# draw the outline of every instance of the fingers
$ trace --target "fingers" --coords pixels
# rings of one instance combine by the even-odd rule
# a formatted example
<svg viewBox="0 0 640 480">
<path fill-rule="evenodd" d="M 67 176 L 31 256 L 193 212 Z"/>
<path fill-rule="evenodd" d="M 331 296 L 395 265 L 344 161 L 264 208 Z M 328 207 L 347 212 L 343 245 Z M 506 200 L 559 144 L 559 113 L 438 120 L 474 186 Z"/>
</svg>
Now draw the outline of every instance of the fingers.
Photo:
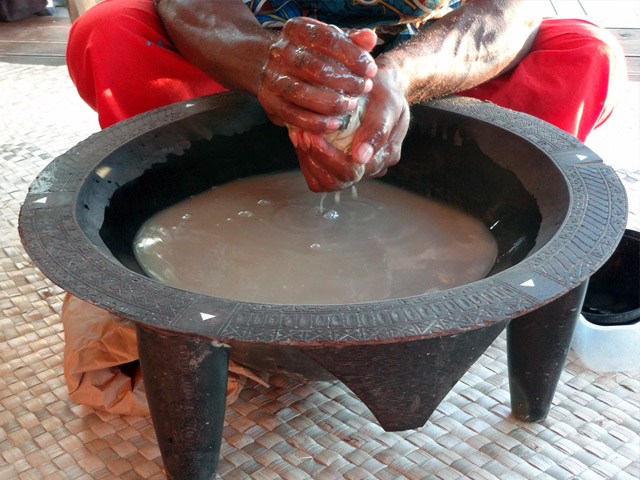
<svg viewBox="0 0 640 480">
<path fill-rule="evenodd" d="M 334 147 L 321 136 L 308 133 L 309 141 L 309 149 L 310 157 L 332 176 L 342 183 L 349 184 L 355 183 L 361 179 L 365 171 L 364 167 L 354 163 L 350 157 Z"/>
<path fill-rule="evenodd" d="M 401 115 L 396 126 L 392 132 L 387 143 L 379 150 L 365 166 L 365 171 L 364 176 L 367 178 L 378 178 L 386 174 L 387 169 L 397 164 L 400 160 L 402 143 L 406 135 L 407 130 L 405 127 L 409 122 L 404 116 L 409 117 L 408 110 Z"/>
<path fill-rule="evenodd" d="M 288 124 L 303 130 L 319 133 L 328 133 L 337 129 L 342 123 L 342 116 L 353 110 L 357 104 L 357 98 L 373 89 L 373 83 L 370 77 L 377 73 L 377 65 L 361 45 L 368 47 L 375 43 L 373 31 L 349 32 L 355 41 L 337 29 L 312 19 L 293 19 L 288 22 L 280 40 L 271 46 L 258 91 L 258 99 L 273 122 L 279 125 Z"/>
<path fill-rule="evenodd" d="M 324 23 L 310 18 L 298 17 L 287 21 L 283 28 L 283 37 L 298 45 L 302 45 L 317 52 L 326 57 L 331 58 L 345 66 L 348 70 L 361 77 L 368 78 L 374 77 L 377 70 L 376 63 L 368 52 L 375 44 L 371 45 L 371 33 L 375 36 L 374 32 L 356 35 L 357 39 L 367 46 L 372 46 L 368 49 L 353 41 L 340 30 Z"/>
<path fill-rule="evenodd" d="M 308 186 L 311 191 L 316 192 L 331 191 L 329 190 L 325 190 L 321 184 L 309 170 L 304 162 L 300 160 L 300 168 L 304 176 Z"/>
<path fill-rule="evenodd" d="M 380 109 L 368 109 L 365 118 L 359 130 L 354 137 L 353 157 L 356 162 L 364 165 L 371 161 L 374 156 L 381 148 L 385 146 L 392 132 L 395 125 L 394 118 L 390 117 L 386 112 L 387 108 L 384 107 Z M 367 118 L 372 118 L 376 120 L 365 123 Z M 381 115 L 376 118 L 375 115 Z"/>
<path fill-rule="evenodd" d="M 342 123 L 339 117 L 322 115 L 296 105 L 287 101 L 281 96 L 271 93 L 268 88 L 262 88 L 258 94 L 258 98 L 261 104 L 273 122 L 279 125 L 287 123 L 301 129 L 322 133 L 327 133 L 339 129 Z"/>
<path fill-rule="evenodd" d="M 369 95 L 363 119 L 354 137 L 352 145 L 352 157 L 346 155 L 331 145 L 320 135 L 309 132 L 299 132 L 292 138 L 310 188 L 316 191 L 327 191 L 343 189 L 357 182 L 364 176 L 368 178 L 382 176 L 388 168 L 396 164 L 400 159 L 402 143 L 408 130 L 410 118 L 409 106 L 398 83 L 399 79 L 393 73 L 381 68 L 375 80 L 373 88 Z"/>
<path fill-rule="evenodd" d="M 355 162 L 367 165 L 383 147 L 387 148 L 389 154 L 394 162 L 409 125 L 409 109 L 407 101 L 391 77 L 382 68 L 376 78 L 374 87 L 369 95 L 366 111 L 360 127 L 354 137 L 352 151 Z"/>
<path fill-rule="evenodd" d="M 392 132 L 396 126 L 396 121 L 400 116 L 393 113 L 397 107 L 384 101 L 378 101 L 373 97 L 370 96 L 366 112 L 361 124 L 360 128 L 354 137 L 353 146 L 353 156 L 355 161 L 361 164 L 366 164 L 373 158 L 374 154 L 380 150 L 388 141 Z"/>
<path fill-rule="evenodd" d="M 306 105 L 315 112 L 327 115 L 339 115 L 344 114 L 354 109 L 357 105 L 357 98 L 313 85 L 299 80 L 294 77 L 277 76 L 273 76 L 268 72 L 269 77 L 268 81 L 271 82 L 271 90 L 277 93 L 285 100 L 298 105 L 302 104 Z"/>
<path fill-rule="evenodd" d="M 336 149 L 321 136 L 313 133 L 290 129 L 289 134 L 292 142 L 298 154 L 301 169 L 309 187 L 313 192 L 342 190 L 358 182 L 363 178 L 378 178 L 386 174 L 387 169 L 398 163 L 400 159 L 402 142 L 406 134 L 409 115 L 408 111 L 404 111 L 401 115 L 386 144 L 364 165 L 355 162 L 351 157 Z"/>
<path fill-rule="evenodd" d="M 326 55 L 305 44 L 295 43 L 284 37 L 281 40 L 272 45 L 269 51 L 269 62 L 266 68 L 279 75 L 289 75 L 295 78 L 303 80 L 311 84 L 320 86 L 334 90 L 338 90 L 350 95 L 360 95 L 370 90 L 372 86 L 371 79 L 357 74 L 337 59 Z M 363 50 L 345 38 L 344 41 L 361 51 Z"/>
<path fill-rule="evenodd" d="M 361 29 L 359 30 L 350 30 L 346 32 L 349 39 L 361 47 L 368 52 L 369 52 L 376 46 L 378 39 L 377 35 L 370 29 Z M 377 64 L 376 66 L 376 72 L 377 70 Z"/>
<path fill-rule="evenodd" d="M 294 72 L 277 71 L 268 67 L 264 72 L 261 89 L 267 89 L 272 94 L 277 95 L 287 101 L 325 115 L 344 114 L 354 109 L 357 104 L 357 98 L 340 91 L 330 90 L 305 81 Z M 365 85 L 361 86 L 366 89 Z"/>
<path fill-rule="evenodd" d="M 328 143 L 322 136 L 308 132 L 302 132 L 298 131 L 296 139 L 292 139 L 298 155 L 301 169 L 309 187 L 313 191 L 332 191 L 341 190 L 354 184 L 362 178 L 365 168 L 353 162 L 351 158 Z"/>
</svg>

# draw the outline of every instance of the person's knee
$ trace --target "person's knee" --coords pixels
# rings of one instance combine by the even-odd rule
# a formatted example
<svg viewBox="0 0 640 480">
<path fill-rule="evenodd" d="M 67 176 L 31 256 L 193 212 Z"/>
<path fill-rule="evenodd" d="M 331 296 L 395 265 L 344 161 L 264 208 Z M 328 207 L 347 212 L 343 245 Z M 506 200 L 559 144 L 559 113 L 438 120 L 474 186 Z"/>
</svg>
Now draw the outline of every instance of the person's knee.
<svg viewBox="0 0 640 480">
<path fill-rule="evenodd" d="M 612 78 L 621 73 L 626 77 L 626 66 L 624 53 L 620 45 L 611 33 L 602 28 L 594 26 L 587 28 L 584 42 L 585 48 L 589 50 L 598 66 L 604 72 L 608 72 Z"/>
<path fill-rule="evenodd" d="M 106 0 L 99 3 L 80 16 L 73 24 L 69 36 L 69 49 L 85 49 L 91 47 L 107 48 L 111 46 L 120 48 L 125 41 L 129 42 L 133 36 L 143 37 L 164 35 L 164 30 L 155 12 L 152 0 Z"/>
<path fill-rule="evenodd" d="M 589 62 L 590 70 L 584 74 L 600 77 L 601 81 L 601 94 L 605 101 L 601 100 L 602 110 L 594 127 L 598 126 L 610 116 L 614 108 L 618 105 L 627 81 L 627 72 L 624 51 L 614 36 L 603 28 L 588 24 L 583 31 L 582 47 L 584 51 L 584 58 Z"/>
<path fill-rule="evenodd" d="M 623 50 L 613 35 L 605 29 L 585 20 L 577 19 L 554 19 L 550 24 L 552 33 L 542 32 L 542 42 L 547 46 L 560 51 L 564 50 L 570 52 L 575 64 L 569 66 L 576 69 L 576 73 L 591 77 L 596 76 L 608 84 L 610 89 L 620 88 L 622 82 L 626 81 L 626 64 Z"/>
<path fill-rule="evenodd" d="M 166 37 L 163 27 L 155 12 L 152 0 L 104 0 L 85 12 L 73 23 L 69 36 L 66 55 L 69 73 L 81 96 L 92 108 L 97 109 L 96 84 L 100 79 L 103 83 L 110 79 L 127 74 L 145 54 L 144 48 L 150 42 L 157 43 Z"/>
<path fill-rule="evenodd" d="M 568 54 L 575 60 L 580 59 L 582 63 L 568 66 L 579 70 L 584 67 L 594 68 L 605 72 L 621 70 L 625 70 L 624 54 L 621 47 L 611 33 L 605 29 L 585 20 L 577 19 L 552 18 L 546 19 L 542 23 L 532 50 L 552 53 L 556 55 Z"/>
<path fill-rule="evenodd" d="M 573 95 L 581 97 L 581 117 L 578 138 L 586 137 L 592 129 L 602 124 L 611 114 L 621 98 L 627 79 L 626 64 L 623 50 L 613 35 L 605 29 L 585 20 L 575 19 L 552 19 L 544 21 L 536 41 L 538 51 L 560 58 L 556 62 L 562 62 L 565 66 L 559 66 L 566 78 Z"/>
</svg>

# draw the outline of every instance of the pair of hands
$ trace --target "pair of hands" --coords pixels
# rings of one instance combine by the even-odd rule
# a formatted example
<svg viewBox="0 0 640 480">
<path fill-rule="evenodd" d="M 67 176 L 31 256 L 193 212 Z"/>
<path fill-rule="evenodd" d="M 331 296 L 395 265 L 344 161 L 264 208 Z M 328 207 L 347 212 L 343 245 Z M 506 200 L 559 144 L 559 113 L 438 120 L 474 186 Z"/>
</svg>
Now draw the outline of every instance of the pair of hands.
<svg viewBox="0 0 640 480">
<path fill-rule="evenodd" d="M 399 162 L 401 146 L 409 125 L 409 111 L 401 83 L 400 72 L 381 61 L 379 66 L 369 53 L 376 44 L 376 34 L 370 30 L 354 30 L 343 33 L 334 27 L 312 19 L 300 17 L 289 20 L 284 27 L 280 38 L 270 49 L 258 92 L 258 99 L 273 122 L 278 125 L 290 125 L 290 137 L 298 155 L 301 169 L 310 189 L 314 191 L 335 191 L 349 187 L 361 178 L 364 164 L 364 178 L 385 175 L 387 168 Z M 342 117 L 356 108 L 357 97 L 367 94 L 368 98 L 365 114 L 360 127 L 353 137 L 351 155 L 347 155 L 327 142 L 322 135 L 338 130 L 342 123 Z"/>
</svg>

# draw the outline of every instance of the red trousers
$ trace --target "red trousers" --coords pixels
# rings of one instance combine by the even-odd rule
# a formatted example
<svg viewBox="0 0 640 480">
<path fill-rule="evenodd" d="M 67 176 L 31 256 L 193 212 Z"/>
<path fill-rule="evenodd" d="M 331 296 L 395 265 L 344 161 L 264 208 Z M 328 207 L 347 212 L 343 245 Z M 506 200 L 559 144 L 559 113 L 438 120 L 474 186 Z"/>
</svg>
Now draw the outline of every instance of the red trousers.
<svg viewBox="0 0 640 480">
<path fill-rule="evenodd" d="M 83 99 L 98 112 L 100 124 L 103 128 L 140 113 L 175 102 L 226 90 L 181 56 L 173 47 L 155 11 L 151 0 L 105 0 L 82 15 L 72 26 L 67 49 L 67 62 L 71 77 Z M 608 32 L 586 21 L 570 19 L 544 19 L 528 55 L 510 72 L 460 94 L 492 102 L 501 106 L 533 115 L 559 127 L 584 141 L 589 133 L 608 118 L 618 99 L 618 93 L 626 80 L 624 57 L 620 48 Z"/>
</svg>

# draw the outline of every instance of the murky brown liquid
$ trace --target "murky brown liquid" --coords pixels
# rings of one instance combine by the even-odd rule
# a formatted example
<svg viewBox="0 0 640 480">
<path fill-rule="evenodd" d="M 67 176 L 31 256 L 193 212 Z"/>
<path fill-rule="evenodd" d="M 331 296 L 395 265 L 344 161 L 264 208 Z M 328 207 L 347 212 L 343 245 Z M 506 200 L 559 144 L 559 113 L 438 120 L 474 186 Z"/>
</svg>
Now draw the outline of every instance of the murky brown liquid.
<svg viewBox="0 0 640 480">
<path fill-rule="evenodd" d="M 217 187 L 162 211 L 145 223 L 137 235 L 134 247 L 137 260 L 150 277 L 180 288 L 229 299 L 266 303 L 293 304 L 338 304 L 374 301 L 415 295 L 465 284 L 484 277 L 493 265 L 497 252 L 496 242 L 487 229 L 476 220 L 451 208 L 374 180 L 358 183 L 357 197 L 348 191 L 326 196 L 320 212 L 321 195 L 309 192 L 301 172 L 289 172 L 239 180 Z"/>
</svg>

